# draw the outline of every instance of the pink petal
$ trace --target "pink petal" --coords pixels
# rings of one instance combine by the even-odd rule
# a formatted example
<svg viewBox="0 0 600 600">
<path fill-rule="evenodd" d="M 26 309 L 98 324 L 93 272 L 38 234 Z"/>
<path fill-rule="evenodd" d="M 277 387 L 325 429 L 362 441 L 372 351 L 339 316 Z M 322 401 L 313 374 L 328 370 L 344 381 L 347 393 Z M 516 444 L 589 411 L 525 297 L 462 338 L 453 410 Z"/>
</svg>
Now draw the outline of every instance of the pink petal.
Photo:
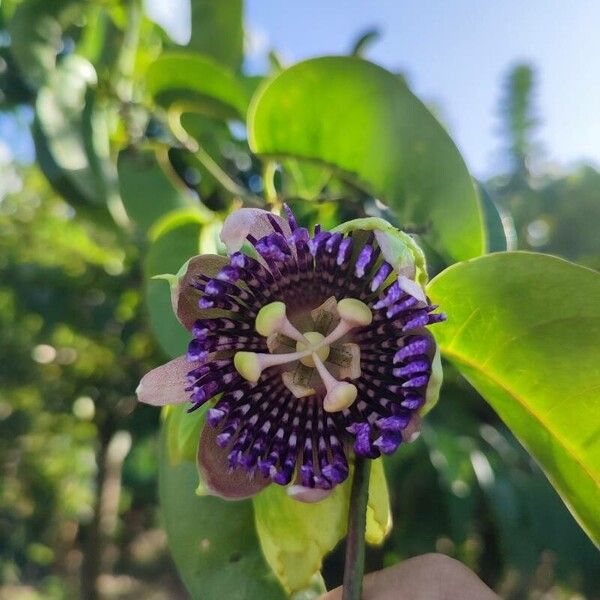
<svg viewBox="0 0 600 600">
<path fill-rule="evenodd" d="M 187 381 L 186 377 L 191 368 L 185 356 L 181 356 L 151 371 L 144 376 L 137 387 L 136 392 L 139 401 L 154 406 L 162 406 L 168 404 L 180 404 L 189 401 L 189 393 L 184 390 L 187 386 Z"/>
<path fill-rule="evenodd" d="M 327 490 L 314 488 L 308 488 L 301 485 L 294 484 L 287 488 L 287 494 L 295 500 L 306 503 L 315 503 L 324 499 L 330 495 L 332 491 L 332 489 Z"/>
<path fill-rule="evenodd" d="M 216 255 L 199 255 L 190 259 L 186 265 L 185 271 L 180 275 L 177 283 L 172 286 L 171 295 L 173 310 L 179 320 L 186 329 L 190 330 L 197 319 L 217 316 L 214 309 L 202 310 L 197 306 L 202 293 L 191 285 L 201 273 L 213 278 L 229 262 L 227 258 Z"/>
<path fill-rule="evenodd" d="M 250 208 L 242 208 L 235 211 L 228 216 L 224 222 L 220 237 L 230 254 L 240 250 L 248 235 L 252 235 L 257 240 L 275 232 L 269 217 L 274 218 L 282 230 L 286 238 L 292 234 L 287 220 L 262 209 Z"/>
<path fill-rule="evenodd" d="M 218 430 L 206 424 L 201 434 L 198 448 L 197 463 L 201 478 L 210 493 L 227 500 L 239 500 L 248 498 L 256 494 L 270 484 L 270 480 L 258 474 L 251 480 L 247 473 L 241 469 L 229 470 L 227 455 L 229 451 L 218 446 L 216 442 Z"/>
</svg>

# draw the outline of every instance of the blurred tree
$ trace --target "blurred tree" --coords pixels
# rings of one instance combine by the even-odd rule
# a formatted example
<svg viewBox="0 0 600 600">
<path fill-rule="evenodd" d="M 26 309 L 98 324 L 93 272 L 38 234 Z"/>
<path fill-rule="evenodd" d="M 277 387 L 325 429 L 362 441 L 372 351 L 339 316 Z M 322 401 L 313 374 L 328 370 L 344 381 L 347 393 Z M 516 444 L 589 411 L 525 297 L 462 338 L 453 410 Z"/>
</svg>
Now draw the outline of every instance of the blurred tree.
<svg viewBox="0 0 600 600">
<path fill-rule="evenodd" d="M 497 203 L 513 217 L 517 234 L 519 248 L 546 252 L 563 257 L 600 270 L 600 238 L 597 234 L 597 228 L 600 221 L 600 173 L 591 165 L 581 165 L 567 172 L 542 162 L 539 144 L 536 140 L 536 133 L 539 123 L 534 106 L 536 76 L 532 65 L 516 65 L 508 75 L 500 104 L 504 153 L 508 160 L 509 171 L 491 178 L 486 184 Z"/>
<path fill-rule="evenodd" d="M 535 132 L 539 124 L 534 105 L 534 97 L 536 81 L 534 68 L 528 64 L 518 64 L 511 69 L 506 78 L 502 97 L 500 103 L 500 115 L 506 148 L 504 154 L 508 161 L 510 175 L 507 185 L 511 187 L 518 187 L 526 182 L 531 174 L 532 165 L 539 156 L 540 148 L 535 139 Z"/>
<path fill-rule="evenodd" d="M 152 338 L 144 326 L 139 288 L 139 265 L 136 246 L 75 216 L 73 210 L 50 191 L 37 169 L 28 166 L 16 175 L 22 179 L 22 187 L 4 195 L 0 204 L 0 402 L 0 469 L 3 477 L 0 498 L 0 577 L 4 583 L 23 581 L 51 585 L 48 575 L 64 577 L 65 593 L 70 597 L 79 589 L 78 574 L 83 568 L 81 595 L 90 598 L 97 596 L 98 576 L 122 563 L 124 546 L 115 553 L 114 543 L 117 532 L 123 544 L 155 523 L 155 452 L 152 440 L 157 425 L 154 411 L 140 410 L 131 418 L 136 403 L 133 391 L 141 375 L 157 360 Z M 137 449 L 121 494 L 122 467 L 133 438 Z M 137 512 L 143 520 L 132 531 L 129 519 Z M 124 512 L 131 516 L 116 524 Z"/>
</svg>

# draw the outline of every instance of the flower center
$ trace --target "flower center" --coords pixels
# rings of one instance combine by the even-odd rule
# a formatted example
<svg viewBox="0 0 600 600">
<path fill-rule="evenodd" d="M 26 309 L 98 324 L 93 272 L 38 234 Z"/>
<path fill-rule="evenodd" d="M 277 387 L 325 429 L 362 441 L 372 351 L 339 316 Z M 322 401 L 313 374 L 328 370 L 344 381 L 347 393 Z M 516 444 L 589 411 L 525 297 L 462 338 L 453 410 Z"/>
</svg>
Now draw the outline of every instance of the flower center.
<svg viewBox="0 0 600 600">
<path fill-rule="evenodd" d="M 287 319 L 285 303 L 277 301 L 264 306 L 257 315 L 255 323 L 256 330 L 259 334 L 268 338 L 269 347 L 273 353 L 272 346 L 293 348 L 295 340 L 295 352 L 287 352 L 267 354 L 241 351 L 234 355 L 234 366 L 241 376 L 252 382 L 257 382 L 263 370 L 267 368 L 295 363 L 295 370 L 282 372 L 283 382 L 297 398 L 316 394 L 315 386 L 324 388 L 325 393 L 323 406 L 327 412 L 336 412 L 347 408 L 356 400 L 357 388 L 353 383 L 337 380 L 324 363 L 328 362 L 330 368 L 335 367 L 339 378 L 354 379 L 360 375 L 360 350 L 356 344 L 340 342 L 342 338 L 354 328 L 368 326 L 372 320 L 372 312 L 366 304 L 357 299 L 345 298 L 337 302 L 333 298 L 327 303 L 335 305 L 334 313 L 328 321 L 337 320 L 337 324 L 330 332 L 313 330 L 302 333 Z M 315 324 L 322 321 L 319 308 L 311 313 Z"/>
<path fill-rule="evenodd" d="M 312 356 L 313 351 L 318 356 L 321 361 L 326 361 L 330 353 L 330 346 L 326 344 L 324 345 L 321 344 L 325 338 L 324 335 L 316 331 L 305 332 L 303 336 L 306 340 L 298 340 L 296 344 L 296 351 L 299 352 L 310 351 L 310 354 L 300 359 L 300 362 L 306 366 L 313 368 L 316 366 Z"/>
</svg>

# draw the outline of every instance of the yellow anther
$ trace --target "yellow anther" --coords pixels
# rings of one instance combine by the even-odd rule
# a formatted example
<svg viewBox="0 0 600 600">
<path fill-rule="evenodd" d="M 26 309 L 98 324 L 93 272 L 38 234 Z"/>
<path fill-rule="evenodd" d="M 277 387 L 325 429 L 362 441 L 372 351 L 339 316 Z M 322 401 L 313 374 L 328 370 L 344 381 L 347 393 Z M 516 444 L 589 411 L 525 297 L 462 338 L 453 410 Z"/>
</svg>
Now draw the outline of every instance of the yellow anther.
<svg viewBox="0 0 600 600">
<path fill-rule="evenodd" d="M 337 303 L 337 310 L 340 320 L 336 327 L 330 332 L 324 340 L 325 344 L 331 344 L 343 337 L 348 332 L 357 327 L 362 327 L 371 324 L 372 320 L 372 313 L 368 306 L 363 302 L 359 300 L 351 298 L 344 298 Z"/>
<path fill-rule="evenodd" d="M 312 354 L 316 367 L 327 392 L 324 399 L 323 408 L 328 412 L 337 412 L 348 408 L 356 399 L 358 391 L 355 385 L 347 382 L 337 380 L 327 369 L 316 353 Z"/>
<path fill-rule="evenodd" d="M 297 341 L 305 340 L 304 336 L 296 329 L 288 319 L 286 315 L 286 307 L 284 303 L 280 301 L 276 301 L 263 306 L 259 311 L 255 320 L 255 328 L 258 333 L 265 337 L 271 336 L 275 333 L 280 333 Z"/>
<path fill-rule="evenodd" d="M 351 406 L 357 397 L 357 389 L 355 385 L 347 382 L 339 382 L 332 390 L 328 392 L 324 399 L 323 407 L 325 411 L 332 413 L 341 411 Z"/>
<path fill-rule="evenodd" d="M 234 359 L 234 365 L 239 374 L 245 379 L 254 383 L 258 381 L 263 370 L 272 366 L 281 365 L 300 360 L 310 354 L 312 350 L 306 350 L 308 351 L 280 354 L 269 354 L 240 351 L 236 352 Z"/>
<path fill-rule="evenodd" d="M 255 324 L 256 331 L 262 336 L 267 337 L 273 333 L 278 331 L 282 323 L 286 318 L 286 307 L 284 303 L 279 301 L 275 301 L 262 307 L 259 311 L 256 317 Z"/>
<path fill-rule="evenodd" d="M 359 300 L 351 298 L 344 298 L 337 303 L 337 311 L 341 319 L 356 326 L 366 326 L 372 323 L 372 313 L 368 306 L 363 302 Z"/>
<path fill-rule="evenodd" d="M 234 366 L 241 376 L 245 379 L 252 382 L 257 382 L 262 371 L 260 357 L 257 353 L 242 351 L 238 351 L 234 357 Z"/>
</svg>

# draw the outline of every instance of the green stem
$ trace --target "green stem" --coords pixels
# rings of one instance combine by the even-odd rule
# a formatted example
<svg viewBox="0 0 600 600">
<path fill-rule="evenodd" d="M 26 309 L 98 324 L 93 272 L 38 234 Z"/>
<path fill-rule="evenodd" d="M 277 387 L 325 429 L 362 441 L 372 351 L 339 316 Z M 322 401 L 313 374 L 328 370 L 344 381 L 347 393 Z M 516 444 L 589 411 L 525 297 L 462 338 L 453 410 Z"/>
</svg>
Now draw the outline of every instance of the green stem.
<svg viewBox="0 0 600 600">
<path fill-rule="evenodd" d="M 181 123 L 182 106 L 172 106 L 167 112 L 167 119 L 169 126 L 171 132 L 184 149 L 194 154 L 197 159 L 225 190 L 241 198 L 247 206 L 256 207 L 264 207 L 263 199 L 251 193 L 229 176 L 197 141 L 196 139 L 189 135 Z"/>
<path fill-rule="evenodd" d="M 274 181 L 277 163 L 268 159 L 265 163 L 263 170 L 263 182 L 265 197 L 268 203 L 274 208 L 281 209 L 281 201 L 278 196 Z"/>
<path fill-rule="evenodd" d="M 369 486 L 370 460 L 362 457 L 356 457 L 350 500 L 348 523 L 348 532 L 346 544 L 346 554 L 344 572 L 342 600 L 360 600 L 362 593 L 362 583 L 364 570 L 366 514 Z"/>
</svg>

